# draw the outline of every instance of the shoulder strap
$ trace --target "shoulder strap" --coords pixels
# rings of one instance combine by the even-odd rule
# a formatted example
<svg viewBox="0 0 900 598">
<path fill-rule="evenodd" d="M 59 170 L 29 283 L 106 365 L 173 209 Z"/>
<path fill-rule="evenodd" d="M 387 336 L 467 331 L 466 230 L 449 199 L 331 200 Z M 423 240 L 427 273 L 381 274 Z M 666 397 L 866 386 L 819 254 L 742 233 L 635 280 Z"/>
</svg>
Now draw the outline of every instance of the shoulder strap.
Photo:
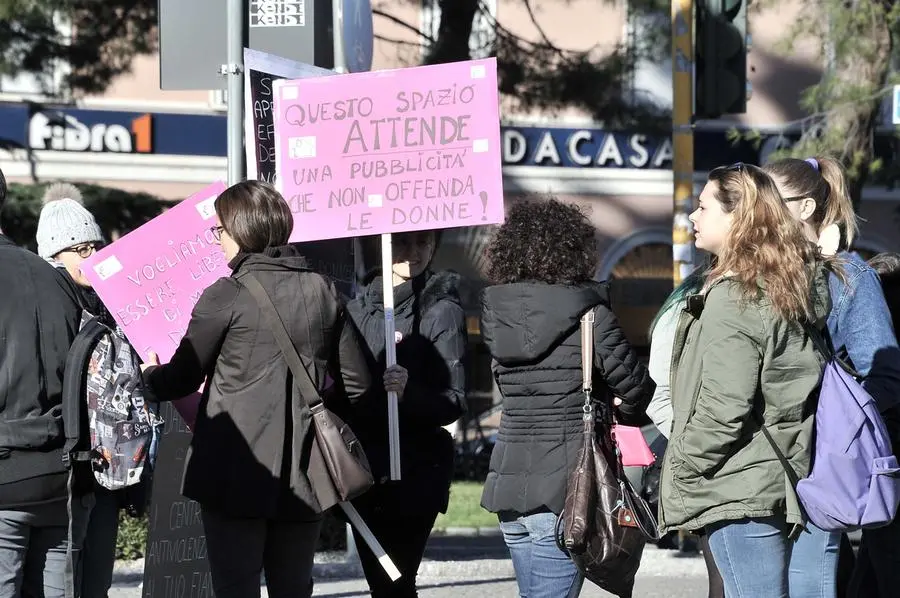
<svg viewBox="0 0 900 598">
<path fill-rule="evenodd" d="M 810 337 L 817 350 L 823 355 L 826 361 L 832 361 L 844 370 L 855 379 L 859 380 L 863 377 L 834 350 L 830 335 L 826 329 L 824 333 L 808 322 L 804 322 L 803 325 L 806 332 Z"/>
<path fill-rule="evenodd" d="M 311 410 L 323 402 L 320 394 L 309 372 L 289 336 L 282 320 L 272 300 L 258 279 L 252 274 L 248 273 L 237 279 L 247 289 L 257 302 L 261 312 L 268 324 L 293 375 L 294 380 L 308 405 Z"/>
<path fill-rule="evenodd" d="M 763 434 L 772 448 L 782 467 L 793 489 L 794 497 L 788 496 L 788 507 L 793 504 L 795 508 L 799 510 L 801 521 L 797 523 L 789 530 L 788 535 L 789 539 L 796 541 L 806 526 L 807 518 L 804 507 L 797 494 L 797 487 L 800 480 L 795 471 L 781 450 L 778 446 L 760 417 L 760 422 L 761 430 Z"/>
<path fill-rule="evenodd" d="M 765 425 L 761 423 L 761 430 L 775 453 L 793 487 L 796 488 L 800 478 L 797 476 L 796 472 L 790 464 L 786 457 L 778 446 Z"/>
<path fill-rule="evenodd" d="M 91 356 L 101 337 L 110 330 L 95 316 L 86 322 L 76 335 L 67 355 L 63 381 L 62 396 L 63 422 L 66 439 L 63 452 L 64 463 L 68 468 L 72 461 L 90 461 L 91 457 L 90 450 L 77 451 L 82 440 L 84 417 L 87 409 L 85 388 L 88 375 L 87 371 Z"/>
<path fill-rule="evenodd" d="M 590 396 L 592 389 L 593 365 L 593 358 L 594 354 L 593 345 L 593 339 L 594 311 L 592 308 L 581 317 L 581 347 L 583 382 L 583 391 L 586 396 Z"/>
</svg>

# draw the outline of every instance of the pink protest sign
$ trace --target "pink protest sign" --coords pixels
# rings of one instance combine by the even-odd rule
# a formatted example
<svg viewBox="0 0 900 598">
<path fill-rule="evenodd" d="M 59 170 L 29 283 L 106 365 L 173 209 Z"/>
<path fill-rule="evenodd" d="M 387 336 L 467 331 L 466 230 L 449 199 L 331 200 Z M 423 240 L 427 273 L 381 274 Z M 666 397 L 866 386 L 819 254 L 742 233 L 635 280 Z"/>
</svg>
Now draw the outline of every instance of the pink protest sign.
<svg viewBox="0 0 900 598">
<path fill-rule="evenodd" d="M 220 277 L 230 274 L 224 255 L 211 229 L 216 223 L 214 208 L 214 200 L 225 188 L 224 183 L 218 182 L 189 197 L 134 231 L 124 236 L 85 261 L 82 270 L 103 302 L 141 357 L 145 359 L 151 350 L 157 353 L 163 364 L 170 359 L 187 329 L 192 310 L 204 290 Z"/>
<path fill-rule="evenodd" d="M 497 223 L 504 221 L 496 60 L 492 59 L 321 78 L 274 81 L 277 184 L 294 214 L 295 225 L 291 242 Z"/>
</svg>

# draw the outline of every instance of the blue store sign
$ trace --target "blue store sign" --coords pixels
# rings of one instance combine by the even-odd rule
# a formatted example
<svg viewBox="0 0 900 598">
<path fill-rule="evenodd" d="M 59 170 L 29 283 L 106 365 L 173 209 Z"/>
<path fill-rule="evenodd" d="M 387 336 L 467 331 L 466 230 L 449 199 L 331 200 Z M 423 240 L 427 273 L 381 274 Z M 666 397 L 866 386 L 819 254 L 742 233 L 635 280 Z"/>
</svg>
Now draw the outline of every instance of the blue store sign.
<svg viewBox="0 0 900 598">
<path fill-rule="evenodd" d="M 0 144 L 23 149 L 67 151 L 91 153 L 99 152 L 204 156 L 226 156 L 226 125 L 224 116 L 106 111 L 19 104 L 0 104 Z"/>
<path fill-rule="evenodd" d="M 578 168 L 631 168 L 670 169 L 673 154 L 671 140 L 663 137 L 650 137 L 646 135 L 605 131 L 598 129 L 549 128 L 544 127 L 504 127 L 502 131 L 504 165 L 573 167 Z"/>
<path fill-rule="evenodd" d="M 93 153 L 98 152 L 222 157 L 226 155 L 226 120 L 224 115 L 215 115 L 125 112 L 18 104 L 0 104 L 0 147 Z M 591 128 L 565 128 L 533 126 L 501 126 L 503 162 L 505 166 L 669 170 L 672 164 L 672 145 L 669 137 Z M 760 163 L 772 150 L 792 143 L 798 136 L 790 134 L 763 136 L 758 142 L 729 140 L 724 131 L 699 131 L 695 132 L 695 167 L 697 171 L 707 171 L 719 165 L 737 162 Z M 889 165 L 893 160 L 895 140 L 889 133 L 876 138 L 876 153 Z"/>
</svg>

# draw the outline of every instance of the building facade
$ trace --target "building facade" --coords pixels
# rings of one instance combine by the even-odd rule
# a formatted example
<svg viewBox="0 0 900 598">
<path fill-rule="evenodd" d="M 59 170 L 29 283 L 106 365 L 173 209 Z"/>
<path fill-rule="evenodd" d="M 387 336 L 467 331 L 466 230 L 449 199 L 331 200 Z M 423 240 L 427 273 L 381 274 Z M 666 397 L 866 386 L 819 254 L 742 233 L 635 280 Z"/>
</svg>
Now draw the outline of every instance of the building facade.
<svg viewBox="0 0 900 598">
<path fill-rule="evenodd" d="M 174 202 L 226 176 L 225 98 L 221 92 L 161 91 L 158 55 L 137 57 L 131 73 L 114 81 L 105 94 L 63 105 L 41 96 L 30 76 L 0 79 L 0 165 L 11 181 L 80 181 L 151 193 Z M 504 98 L 502 110 L 503 174 L 507 202 L 531 194 L 550 194 L 584 207 L 596 228 L 601 260 L 596 277 L 611 280 L 614 303 L 632 342 L 646 348 L 648 324 L 671 287 L 672 144 L 668 136 L 611 129 L 571 109 L 542 114 L 523 110 L 510 98 Z M 802 90 L 820 80 L 822 63 L 815 40 L 797 46 L 789 57 L 776 51 L 801 3 L 793 2 L 752 14 L 753 46 L 748 59 L 749 78 L 754 90 L 745 115 L 697 125 L 695 147 L 696 183 L 698 191 L 711 167 L 738 161 L 761 163 L 773 151 L 797 136 L 803 113 L 799 105 Z M 626 3 L 574 0 L 564 3 L 535 1 L 532 14 L 522 2 L 488 0 L 469 43 L 476 55 L 491 46 L 496 24 L 528 40 L 548 40 L 568 50 L 602 52 L 621 44 L 636 44 L 651 32 L 668 26 L 669 14 L 639 15 Z M 436 0 L 422 0 L 421 5 L 399 2 L 383 10 L 393 17 L 375 16 L 374 70 L 417 64 L 422 56 L 420 29 L 427 37 L 435 35 L 440 17 Z M 467 281 L 465 296 L 474 351 L 473 394 L 488 397 L 491 386 L 488 357 L 478 341 L 478 292 L 484 284 L 480 271 L 488 231 L 475 228 L 448 232 L 436 263 L 461 271 Z M 875 185 L 865 190 L 861 214 L 864 220 L 858 249 L 868 252 L 900 249 L 900 192 Z M 640 61 L 628 88 L 635 98 L 648 98 L 663 108 L 671 105 L 671 65 L 665 59 Z M 896 148 L 889 125 L 878 143 L 879 151 L 888 160 Z M 731 142 L 729 130 L 759 131 L 759 142 Z"/>
</svg>

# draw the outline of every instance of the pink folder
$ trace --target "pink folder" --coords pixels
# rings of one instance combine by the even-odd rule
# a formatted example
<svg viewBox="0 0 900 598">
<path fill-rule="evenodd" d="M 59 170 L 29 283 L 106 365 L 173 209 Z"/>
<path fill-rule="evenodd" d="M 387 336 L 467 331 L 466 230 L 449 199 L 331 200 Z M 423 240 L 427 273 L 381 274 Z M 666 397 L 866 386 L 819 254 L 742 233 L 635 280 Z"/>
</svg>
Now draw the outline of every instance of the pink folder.
<svg viewBox="0 0 900 598">
<path fill-rule="evenodd" d="M 633 466 L 637 467 L 648 466 L 654 463 L 655 457 L 648 445 L 640 428 L 615 424 L 613 428 L 614 437 L 619 449 L 622 459 L 623 466 Z"/>
</svg>

